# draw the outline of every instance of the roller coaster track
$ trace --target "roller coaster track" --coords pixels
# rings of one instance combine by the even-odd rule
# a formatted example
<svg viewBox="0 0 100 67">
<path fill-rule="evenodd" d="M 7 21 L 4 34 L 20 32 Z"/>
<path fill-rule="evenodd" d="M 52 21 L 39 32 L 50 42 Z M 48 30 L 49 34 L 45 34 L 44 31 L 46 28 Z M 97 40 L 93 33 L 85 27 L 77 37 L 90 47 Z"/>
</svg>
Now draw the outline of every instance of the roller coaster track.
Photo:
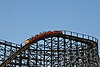
<svg viewBox="0 0 100 67">
<path fill-rule="evenodd" d="M 27 49 L 27 48 L 31 46 L 31 44 L 35 43 L 36 42 L 45 38 L 52 37 L 59 37 L 66 38 L 70 40 L 73 40 L 79 42 L 85 43 L 92 47 L 98 46 L 97 43 L 98 45 L 98 40 L 95 38 L 94 37 L 82 34 L 81 33 L 81 37 L 79 33 L 72 32 L 71 31 L 69 35 L 67 32 L 69 31 L 66 32 L 66 31 L 59 30 L 61 31 L 50 31 L 41 33 L 34 36 L 28 39 L 24 42 L 25 45 L 23 47 L 19 48 L 20 49 L 16 51 L 8 58 L 2 63 L 1 63 L 0 67 L 4 67 L 8 64 L 19 54 L 23 51 Z M 75 35 L 74 36 L 74 34 L 75 34 Z"/>
</svg>

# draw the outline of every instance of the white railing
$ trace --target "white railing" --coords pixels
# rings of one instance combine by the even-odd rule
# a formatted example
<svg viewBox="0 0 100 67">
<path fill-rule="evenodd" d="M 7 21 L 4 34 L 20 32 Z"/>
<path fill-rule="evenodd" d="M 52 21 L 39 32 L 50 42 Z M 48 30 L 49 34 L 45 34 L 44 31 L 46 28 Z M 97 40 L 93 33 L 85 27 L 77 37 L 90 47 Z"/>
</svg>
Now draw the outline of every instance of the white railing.
<svg viewBox="0 0 100 67">
<path fill-rule="evenodd" d="M 70 31 L 62 30 L 63 32 L 63 34 L 69 35 L 77 37 L 86 39 L 91 40 L 95 42 L 98 42 L 98 39 L 92 36 L 84 34 L 74 32 Z"/>
</svg>

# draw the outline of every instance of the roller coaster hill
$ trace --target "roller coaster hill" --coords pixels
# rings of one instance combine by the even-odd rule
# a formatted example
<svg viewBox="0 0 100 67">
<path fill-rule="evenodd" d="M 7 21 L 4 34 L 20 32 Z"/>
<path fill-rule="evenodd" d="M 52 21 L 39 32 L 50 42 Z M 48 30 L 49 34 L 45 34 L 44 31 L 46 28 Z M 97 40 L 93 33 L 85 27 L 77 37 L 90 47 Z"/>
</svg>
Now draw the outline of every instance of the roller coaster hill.
<svg viewBox="0 0 100 67">
<path fill-rule="evenodd" d="M 30 38 L 24 41 L 25 42 L 21 44 L 17 44 L 3 40 L 0 40 L 0 67 L 99 67 L 99 62 L 98 45 L 98 39 L 92 36 L 87 35 L 79 33 L 63 30 L 55 30 L 53 31 L 49 31 L 37 34 L 38 35 L 33 36 Z"/>
</svg>

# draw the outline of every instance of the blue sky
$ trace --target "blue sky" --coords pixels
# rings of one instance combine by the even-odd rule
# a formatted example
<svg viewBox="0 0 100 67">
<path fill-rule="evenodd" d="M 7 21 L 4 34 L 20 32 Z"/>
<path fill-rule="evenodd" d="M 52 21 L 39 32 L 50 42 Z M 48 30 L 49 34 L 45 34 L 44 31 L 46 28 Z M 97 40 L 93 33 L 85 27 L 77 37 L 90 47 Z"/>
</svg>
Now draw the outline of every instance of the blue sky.
<svg viewBox="0 0 100 67">
<path fill-rule="evenodd" d="M 100 10 L 100 0 L 0 0 L 0 39 L 1 39 L 9 41 L 16 43 L 20 43 L 22 42 L 33 35 L 43 31 L 54 30 L 68 30 L 81 33 L 88 34 L 98 38 L 99 40 L 99 46 L 100 44 Z"/>
</svg>

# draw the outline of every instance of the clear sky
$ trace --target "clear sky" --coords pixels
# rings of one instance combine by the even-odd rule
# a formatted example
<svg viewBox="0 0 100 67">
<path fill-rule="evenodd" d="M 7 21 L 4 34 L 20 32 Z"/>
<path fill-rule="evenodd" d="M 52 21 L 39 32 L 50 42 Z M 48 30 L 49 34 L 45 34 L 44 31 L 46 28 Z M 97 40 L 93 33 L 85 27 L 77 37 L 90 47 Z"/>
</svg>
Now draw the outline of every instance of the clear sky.
<svg viewBox="0 0 100 67">
<path fill-rule="evenodd" d="M 9 41 L 16 43 L 20 43 L 22 42 L 33 35 L 43 31 L 54 30 L 68 30 L 81 33 L 88 34 L 98 38 L 99 40 L 99 47 L 100 45 L 100 0 L 0 0 L 0 39 L 1 39 Z M 99 52 L 100 54 L 100 49 Z"/>
</svg>

